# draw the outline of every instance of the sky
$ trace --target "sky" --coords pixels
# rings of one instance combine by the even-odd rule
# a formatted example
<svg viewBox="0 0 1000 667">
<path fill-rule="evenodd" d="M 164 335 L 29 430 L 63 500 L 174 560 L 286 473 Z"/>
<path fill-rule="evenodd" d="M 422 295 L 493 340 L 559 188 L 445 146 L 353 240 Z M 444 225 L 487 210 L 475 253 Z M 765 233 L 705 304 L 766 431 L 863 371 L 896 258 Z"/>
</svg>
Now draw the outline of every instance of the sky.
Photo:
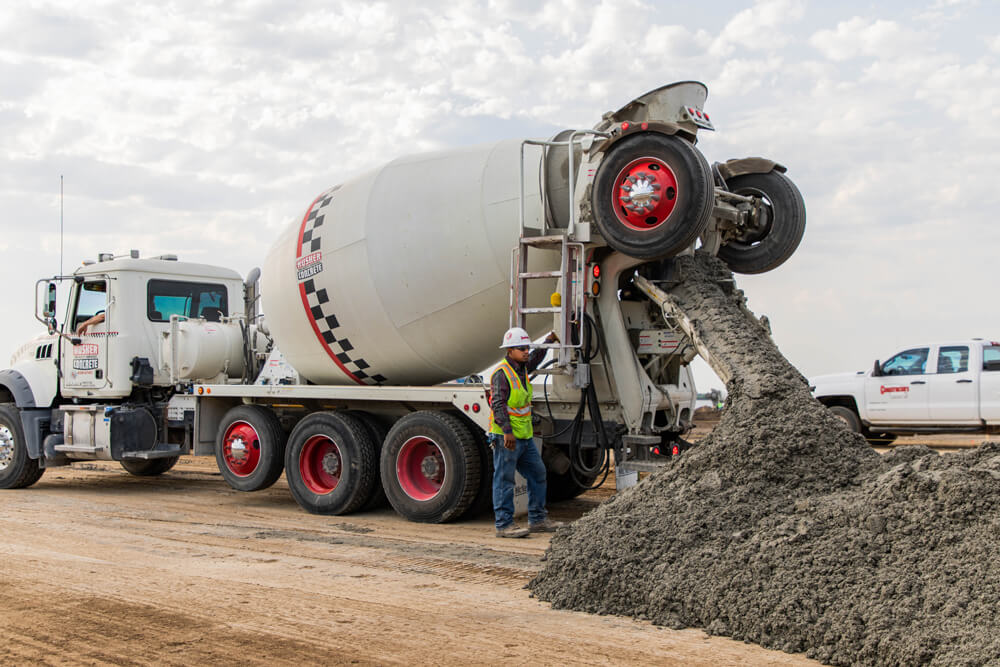
<svg viewBox="0 0 1000 667">
<path fill-rule="evenodd" d="M 63 176 L 64 271 L 101 252 L 177 253 L 182 259 L 229 266 L 244 274 L 263 262 L 272 238 L 323 189 L 402 155 L 512 138 L 546 138 L 565 127 L 592 127 L 603 113 L 668 82 L 700 79 L 710 89 L 706 106 L 717 132 L 701 132 L 698 146 L 710 162 L 760 154 L 784 164 L 804 196 L 809 219 L 800 249 L 786 264 L 766 274 L 737 278 L 754 312 L 767 315 L 780 350 L 806 375 L 865 369 L 910 344 L 977 336 L 1000 339 L 1000 307 L 992 300 L 1000 272 L 1000 226 L 996 222 L 1000 140 L 1000 4 L 993 0 L 933 0 L 832 3 L 802 0 L 674 2 L 648 0 L 431 2 L 231 2 L 24 1 L 0 4 L 0 265 L 6 321 L 0 331 L 0 356 L 42 331 L 33 314 L 35 281 L 60 272 L 60 180 Z M 705 366 L 695 370 L 700 390 L 722 385 Z"/>
</svg>

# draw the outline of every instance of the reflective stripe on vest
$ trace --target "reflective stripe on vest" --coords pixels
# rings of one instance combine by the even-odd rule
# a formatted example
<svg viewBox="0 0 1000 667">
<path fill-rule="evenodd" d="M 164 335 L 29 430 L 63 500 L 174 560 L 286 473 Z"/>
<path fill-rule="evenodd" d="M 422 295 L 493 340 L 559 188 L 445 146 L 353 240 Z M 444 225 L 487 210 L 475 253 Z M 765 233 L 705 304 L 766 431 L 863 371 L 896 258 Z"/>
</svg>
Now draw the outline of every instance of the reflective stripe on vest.
<svg viewBox="0 0 1000 667">
<path fill-rule="evenodd" d="M 500 365 L 497 370 L 503 372 L 507 378 L 510 389 L 510 394 L 507 405 L 512 431 L 515 437 L 519 439 L 527 439 L 533 437 L 533 431 L 531 415 L 531 405 L 533 392 L 530 383 L 525 386 L 516 372 L 506 359 Z M 491 410 L 489 432 L 499 434 L 503 434 L 502 430 L 496 423 Z"/>
</svg>

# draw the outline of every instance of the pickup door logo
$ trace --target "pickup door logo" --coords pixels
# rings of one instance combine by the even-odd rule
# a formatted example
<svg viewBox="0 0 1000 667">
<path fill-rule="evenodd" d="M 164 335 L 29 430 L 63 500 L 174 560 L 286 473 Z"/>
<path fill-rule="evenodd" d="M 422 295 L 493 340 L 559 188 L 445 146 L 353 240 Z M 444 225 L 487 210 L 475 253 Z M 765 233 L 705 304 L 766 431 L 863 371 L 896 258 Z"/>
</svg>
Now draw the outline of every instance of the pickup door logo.
<svg viewBox="0 0 1000 667">
<path fill-rule="evenodd" d="M 886 386 L 882 385 L 880 388 L 880 395 L 890 394 L 890 397 L 902 398 L 906 398 L 910 388 L 906 386 Z"/>
</svg>

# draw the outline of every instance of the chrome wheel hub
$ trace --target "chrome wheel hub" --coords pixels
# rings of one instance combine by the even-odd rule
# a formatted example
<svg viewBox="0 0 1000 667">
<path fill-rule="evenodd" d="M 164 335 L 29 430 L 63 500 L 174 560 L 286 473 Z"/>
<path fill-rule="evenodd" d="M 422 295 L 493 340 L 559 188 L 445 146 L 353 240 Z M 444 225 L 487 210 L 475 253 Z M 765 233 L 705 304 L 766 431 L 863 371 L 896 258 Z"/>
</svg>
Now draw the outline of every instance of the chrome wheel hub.
<svg viewBox="0 0 1000 667">
<path fill-rule="evenodd" d="M 13 464 L 15 441 L 12 433 L 7 426 L 0 426 L 0 471 L 4 470 Z"/>
<path fill-rule="evenodd" d="M 234 438 L 230 444 L 230 455 L 232 460 L 236 462 L 244 462 L 247 458 L 247 447 L 245 441 L 241 438 Z"/>
<path fill-rule="evenodd" d="M 654 176 L 644 172 L 640 172 L 634 176 L 629 177 L 630 186 L 626 184 L 623 189 L 628 194 L 622 197 L 627 209 L 641 213 L 648 211 L 651 212 L 661 197 L 656 192 L 662 188 Z"/>
</svg>

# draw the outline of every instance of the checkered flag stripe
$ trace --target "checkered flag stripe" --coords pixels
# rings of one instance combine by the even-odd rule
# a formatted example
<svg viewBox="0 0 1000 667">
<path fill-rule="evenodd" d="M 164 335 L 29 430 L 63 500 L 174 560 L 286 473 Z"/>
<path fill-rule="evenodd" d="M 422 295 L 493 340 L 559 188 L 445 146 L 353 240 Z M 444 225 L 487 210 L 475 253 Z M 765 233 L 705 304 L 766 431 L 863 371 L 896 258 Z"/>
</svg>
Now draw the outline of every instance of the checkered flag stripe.
<svg viewBox="0 0 1000 667">
<path fill-rule="evenodd" d="M 314 278 L 309 278 L 302 283 L 310 315 L 314 320 L 322 342 L 346 370 L 361 382 L 369 385 L 386 383 L 386 378 L 382 375 L 371 371 L 370 364 L 360 356 L 342 328 L 339 320 L 333 310 L 333 305 L 327 290 L 322 288 L 317 289 Z M 341 186 L 336 186 L 319 197 L 308 214 L 303 226 L 301 240 L 303 253 L 320 251 L 322 238 L 321 230 L 325 217 L 325 210 L 333 199 L 333 193 Z"/>
</svg>

